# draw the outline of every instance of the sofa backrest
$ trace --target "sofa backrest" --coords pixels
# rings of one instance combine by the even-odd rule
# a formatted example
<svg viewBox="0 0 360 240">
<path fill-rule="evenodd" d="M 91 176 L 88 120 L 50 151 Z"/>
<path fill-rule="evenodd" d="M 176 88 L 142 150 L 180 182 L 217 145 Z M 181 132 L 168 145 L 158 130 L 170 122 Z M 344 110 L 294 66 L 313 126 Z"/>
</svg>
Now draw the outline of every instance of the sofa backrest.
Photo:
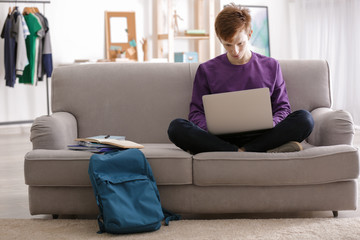
<svg viewBox="0 0 360 240">
<path fill-rule="evenodd" d="M 54 70 L 52 81 L 52 112 L 66 111 L 74 115 L 78 123 L 78 137 L 84 137 L 105 134 L 126 136 L 128 140 L 144 143 L 155 143 L 168 142 L 167 129 L 171 120 L 178 117 L 187 118 L 191 96 L 192 84 L 198 65 L 171 63 L 101 63 L 95 64 L 61 67 Z"/>
<path fill-rule="evenodd" d="M 167 129 L 170 122 L 176 118 L 187 118 L 191 99 L 193 79 L 199 64 L 195 63 L 101 63 L 97 64 L 78 65 L 55 68 L 52 79 L 52 112 L 68 112 L 74 115 L 78 123 L 78 137 L 84 137 L 105 134 L 126 136 L 128 140 L 144 143 L 160 143 L 169 142 L 167 135 Z M 330 107 L 330 101 L 328 68 L 325 61 L 306 61 L 282 60 L 280 62 L 288 91 L 291 105 L 293 110 L 301 109 L 312 110 L 318 107 Z"/>
<path fill-rule="evenodd" d="M 324 60 L 279 60 L 284 80 L 285 80 L 292 111 L 302 109 L 310 111 L 320 107 L 331 107 L 330 78 L 329 68 L 328 63 Z"/>
</svg>

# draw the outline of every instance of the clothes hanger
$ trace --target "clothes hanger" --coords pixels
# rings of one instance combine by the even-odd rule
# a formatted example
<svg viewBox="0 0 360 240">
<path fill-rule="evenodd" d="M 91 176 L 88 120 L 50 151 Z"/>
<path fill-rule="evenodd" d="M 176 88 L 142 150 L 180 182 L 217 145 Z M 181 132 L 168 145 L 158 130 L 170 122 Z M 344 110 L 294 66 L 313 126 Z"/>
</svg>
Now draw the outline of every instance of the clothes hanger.
<svg viewBox="0 0 360 240">
<path fill-rule="evenodd" d="M 33 14 L 38 13 L 39 13 L 39 11 L 37 7 L 31 7 L 31 10 Z"/>
<path fill-rule="evenodd" d="M 25 7 L 23 10 L 23 15 L 27 15 L 31 13 L 31 9 L 29 7 Z"/>
<path fill-rule="evenodd" d="M 23 15 L 27 15 L 31 13 L 33 14 L 37 13 L 36 12 L 37 7 L 36 9 L 33 7 L 25 7 L 23 11 Z"/>
<path fill-rule="evenodd" d="M 15 5 L 12 10 L 12 12 L 13 12 L 18 9 L 18 6 Z"/>
</svg>

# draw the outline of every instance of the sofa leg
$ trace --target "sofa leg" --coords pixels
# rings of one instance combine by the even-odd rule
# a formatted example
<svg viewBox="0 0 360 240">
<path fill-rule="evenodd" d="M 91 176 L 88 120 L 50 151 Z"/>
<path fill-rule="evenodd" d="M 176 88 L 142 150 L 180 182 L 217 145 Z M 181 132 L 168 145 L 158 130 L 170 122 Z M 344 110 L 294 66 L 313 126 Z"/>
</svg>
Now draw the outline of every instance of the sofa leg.
<svg viewBox="0 0 360 240">
<path fill-rule="evenodd" d="M 332 211 L 333 213 L 334 218 L 338 217 L 338 211 Z"/>
<path fill-rule="evenodd" d="M 58 219 L 59 217 L 59 215 L 57 214 L 52 214 L 53 219 Z"/>
</svg>

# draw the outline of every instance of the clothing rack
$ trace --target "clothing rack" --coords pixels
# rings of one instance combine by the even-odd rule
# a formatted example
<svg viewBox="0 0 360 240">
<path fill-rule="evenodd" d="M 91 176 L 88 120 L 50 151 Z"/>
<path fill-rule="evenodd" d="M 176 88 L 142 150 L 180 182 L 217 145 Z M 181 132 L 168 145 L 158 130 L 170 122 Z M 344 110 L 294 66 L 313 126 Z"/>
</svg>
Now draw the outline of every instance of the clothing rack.
<svg viewBox="0 0 360 240">
<path fill-rule="evenodd" d="M 45 4 L 49 4 L 52 2 L 47 0 L 45 1 L 37 0 L 39 1 L 28 0 L 30 1 L 22 0 L 19 1 L 15 0 L 0 0 L 0 3 L 15 3 L 13 4 L 24 3 L 29 4 L 34 3 L 34 4 L 38 3 L 43 4 L 43 12 L 45 16 Z M 47 109 L 47 114 L 49 117 L 50 113 L 50 109 L 49 94 L 49 88 L 48 77 L 46 74 L 46 91 Z M 23 124 L 27 123 L 31 123 L 34 121 L 32 120 L 25 120 L 21 121 L 14 121 L 0 122 L 0 126 L 3 125 Z"/>
</svg>

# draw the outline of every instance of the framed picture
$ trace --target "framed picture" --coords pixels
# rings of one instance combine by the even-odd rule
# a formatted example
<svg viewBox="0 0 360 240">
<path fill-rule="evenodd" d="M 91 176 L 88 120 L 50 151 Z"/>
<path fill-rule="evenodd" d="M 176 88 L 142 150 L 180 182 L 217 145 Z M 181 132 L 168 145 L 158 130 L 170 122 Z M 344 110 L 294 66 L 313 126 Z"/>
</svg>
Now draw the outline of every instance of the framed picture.
<svg viewBox="0 0 360 240">
<path fill-rule="evenodd" d="M 105 11 L 105 28 L 106 36 L 105 34 L 106 42 L 106 58 L 110 60 L 114 60 L 122 56 L 122 55 L 126 58 L 132 60 L 137 61 L 136 35 L 135 16 L 135 12 L 111 12 Z"/>
<path fill-rule="evenodd" d="M 270 57 L 270 43 L 269 30 L 268 11 L 268 7 L 266 6 L 252 6 L 242 5 L 242 7 L 249 8 L 252 19 L 252 22 L 251 22 L 253 33 L 251 38 L 250 39 L 251 48 L 254 52 Z"/>
</svg>

